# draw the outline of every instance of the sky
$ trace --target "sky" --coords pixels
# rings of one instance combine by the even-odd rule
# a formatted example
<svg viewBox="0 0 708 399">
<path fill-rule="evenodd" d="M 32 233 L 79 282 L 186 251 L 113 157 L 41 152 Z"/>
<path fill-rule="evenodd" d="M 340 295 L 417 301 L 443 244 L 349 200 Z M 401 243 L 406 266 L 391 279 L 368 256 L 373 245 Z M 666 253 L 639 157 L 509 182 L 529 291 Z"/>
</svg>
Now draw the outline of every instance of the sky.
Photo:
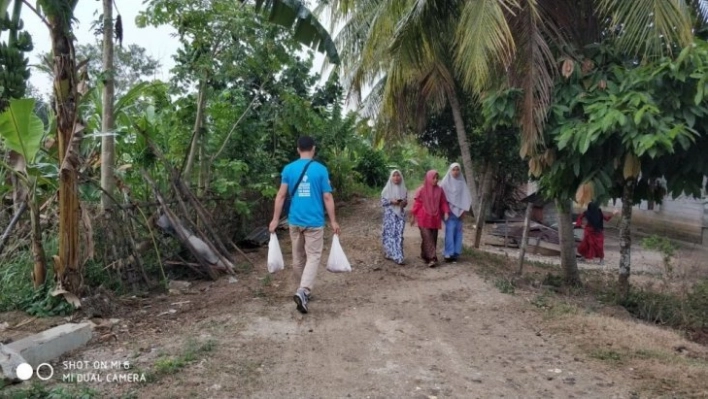
<svg viewBox="0 0 708 399">
<path fill-rule="evenodd" d="M 173 55 L 179 46 L 177 38 L 170 36 L 177 31 L 170 26 L 150 27 L 140 29 L 135 26 L 135 18 L 138 12 L 146 8 L 142 0 L 121 0 L 116 2 L 122 18 L 124 34 L 123 45 L 137 44 L 145 48 L 147 54 L 160 62 L 162 67 L 160 72 L 155 78 L 165 80 L 169 78 L 169 71 L 174 65 Z M 78 21 L 74 25 L 74 32 L 77 38 L 77 44 L 88 44 L 102 39 L 96 37 L 91 28 L 92 22 L 96 20 L 102 12 L 102 2 L 98 0 L 80 0 L 75 12 L 75 16 Z M 35 14 L 28 7 L 23 7 L 22 14 L 25 29 L 31 34 L 35 48 L 28 57 L 31 65 L 38 63 L 38 55 L 50 51 L 51 45 L 49 32 L 47 28 Z M 30 82 L 34 86 L 43 94 L 51 92 L 51 77 L 32 68 Z"/>
<path fill-rule="evenodd" d="M 116 2 L 122 19 L 123 29 L 123 45 L 136 44 L 146 48 L 146 54 L 159 61 L 161 65 L 161 71 L 153 78 L 165 81 L 169 79 L 169 71 L 175 64 L 172 57 L 176 52 L 179 46 L 179 41 L 174 35 L 177 31 L 170 26 L 138 28 L 135 23 L 135 19 L 139 12 L 147 7 L 142 0 L 121 0 Z M 103 39 L 95 36 L 91 28 L 92 24 L 102 12 L 102 2 L 98 0 L 80 0 L 75 12 L 75 18 L 79 21 L 74 24 L 74 32 L 77 38 L 77 44 L 88 44 Z M 49 32 L 47 28 L 35 14 L 28 7 L 23 7 L 22 16 L 24 27 L 32 37 L 35 49 L 28 56 L 30 65 L 38 63 L 39 55 L 50 51 L 51 45 Z M 32 68 L 30 82 L 34 86 L 43 94 L 47 95 L 51 90 L 51 77 Z M 316 52 L 313 64 L 313 73 L 320 73 L 324 56 Z"/>
</svg>

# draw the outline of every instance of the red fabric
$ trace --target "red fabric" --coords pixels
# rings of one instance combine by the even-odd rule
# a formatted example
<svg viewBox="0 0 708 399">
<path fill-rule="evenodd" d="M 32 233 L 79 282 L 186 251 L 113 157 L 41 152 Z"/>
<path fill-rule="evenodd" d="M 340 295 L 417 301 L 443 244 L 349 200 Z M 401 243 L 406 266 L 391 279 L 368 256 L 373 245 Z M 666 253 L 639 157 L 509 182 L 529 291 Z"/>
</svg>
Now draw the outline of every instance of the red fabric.
<svg viewBox="0 0 708 399">
<path fill-rule="evenodd" d="M 588 224 L 584 228 L 584 234 L 583 239 L 578 247 L 578 253 L 586 259 L 591 260 L 595 258 L 604 259 L 604 235 L 603 231 L 598 231 Z M 580 226 L 585 215 L 584 211 L 577 217 L 576 226 Z M 612 217 L 612 215 L 607 216 L 603 214 L 604 221 L 609 221 Z"/>
<path fill-rule="evenodd" d="M 595 258 L 604 259 L 604 235 L 602 231 L 596 231 L 591 225 L 586 225 L 584 229 L 584 236 L 582 241 L 578 247 L 578 253 L 586 259 L 591 260 Z"/>
<path fill-rule="evenodd" d="M 420 198 L 427 213 L 432 216 L 436 216 L 440 213 L 438 204 L 439 204 L 441 196 L 443 192 L 442 188 L 437 185 L 434 180 L 436 175 L 438 175 L 437 170 L 431 170 L 426 173 L 423 186 L 419 188 L 416 194 L 416 199 Z"/>
<path fill-rule="evenodd" d="M 414 216 L 420 228 L 436 229 L 440 229 L 442 225 L 442 215 L 450 213 L 448 202 L 442 189 L 433 183 L 433 177 L 438 173 L 435 171 L 429 171 L 426 175 L 426 180 L 423 186 L 417 191 L 411 212 Z M 432 208 L 432 212 L 427 210 Z"/>
</svg>

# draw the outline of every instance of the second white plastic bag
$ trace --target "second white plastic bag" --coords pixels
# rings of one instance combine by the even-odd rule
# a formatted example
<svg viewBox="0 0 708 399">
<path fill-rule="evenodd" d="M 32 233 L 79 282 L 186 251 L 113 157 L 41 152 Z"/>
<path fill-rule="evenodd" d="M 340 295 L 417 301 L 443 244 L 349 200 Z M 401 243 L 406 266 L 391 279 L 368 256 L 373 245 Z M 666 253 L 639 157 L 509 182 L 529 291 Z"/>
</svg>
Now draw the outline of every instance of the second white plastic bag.
<svg viewBox="0 0 708 399">
<path fill-rule="evenodd" d="M 282 253 L 276 233 L 271 233 L 270 238 L 269 245 L 267 266 L 270 273 L 274 273 L 284 269 L 284 261 Z"/>
<path fill-rule="evenodd" d="M 351 271 L 351 266 L 346 256 L 340 243 L 338 235 L 334 235 L 332 239 L 332 243 L 328 260 L 327 265 L 327 270 L 334 273 L 349 272 Z"/>
</svg>

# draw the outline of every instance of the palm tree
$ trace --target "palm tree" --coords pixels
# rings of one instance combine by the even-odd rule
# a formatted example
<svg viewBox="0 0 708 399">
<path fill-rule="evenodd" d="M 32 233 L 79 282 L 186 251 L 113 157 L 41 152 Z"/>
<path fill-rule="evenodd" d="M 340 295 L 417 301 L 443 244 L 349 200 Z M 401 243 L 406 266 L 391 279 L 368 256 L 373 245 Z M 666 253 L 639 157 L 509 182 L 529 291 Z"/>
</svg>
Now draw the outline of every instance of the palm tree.
<svg viewBox="0 0 708 399">
<path fill-rule="evenodd" d="M 379 119 L 388 120 L 390 125 L 397 126 L 399 131 L 406 130 L 411 124 L 422 130 L 429 110 L 435 113 L 442 112 L 449 103 L 452 112 L 464 168 L 473 198 L 477 198 L 478 191 L 462 113 L 462 106 L 458 94 L 461 90 L 460 82 L 454 71 L 453 57 L 454 49 L 447 45 L 453 41 L 456 12 L 440 13 L 435 16 L 440 22 L 435 30 L 421 30 L 418 34 L 398 34 L 399 21 L 405 21 L 410 10 L 397 2 L 374 0 L 364 0 L 359 2 L 337 1 L 333 2 L 331 20 L 336 21 L 347 20 L 335 39 L 343 62 L 339 66 L 349 88 L 349 93 L 359 99 L 364 91 L 370 88 L 370 92 L 364 101 L 369 116 L 376 114 Z"/>
<path fill-rule="evenodd" d="M 522 131 L 521 157 L 534 157 L 544 152 L 543 131 L 559 60 L 566 59 L 582 61 L 583 48 L 610 38 L 627 53 L 638 59 L 648 59 L 670 53 L 678 46 L 686 46 L 693 38 L 691 10 L 708 11 L 706 0 L 577 0 L 418 0 L 396 1 L 374 0 L 332 0 L 333 15 L 348 22 L 340 34 L 343 65 L 348 65 L 355 88 L 360 78 L 374 79 L 386 74 L 388 90 L 383 91 L 382 110 L 385 115 L 386 104 L 405 94 L 406 86 L 397 84 L 403 81 L 419 81 L 439 61 L 454 60 L 448 74 L 472 94 L 483 95 L 486 91 L 508 86 L 523 88 L 523 97 L 518 106 Z M 577 281 L 577 264 L 571 250 L 566 252 L 563 261 L 567 279 Z M 563 211 L 562 224 L 570 219 L 569 201 L 559 204 Z M 572 244 L 572 230 L 564 228 L 562 240 Z M 465 173 L 471 174 L 465 164 Z M 440 49 L 449 49 L 447 54 Z"/>
</svg>

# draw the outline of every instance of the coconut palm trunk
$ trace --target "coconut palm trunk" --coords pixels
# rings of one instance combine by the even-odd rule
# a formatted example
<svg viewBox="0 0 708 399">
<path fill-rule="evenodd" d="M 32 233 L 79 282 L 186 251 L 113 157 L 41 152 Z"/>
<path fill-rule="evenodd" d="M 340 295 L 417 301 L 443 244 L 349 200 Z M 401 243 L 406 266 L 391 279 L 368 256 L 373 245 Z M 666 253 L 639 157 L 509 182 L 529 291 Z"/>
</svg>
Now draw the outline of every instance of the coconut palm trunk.
<svg viewBox="0 0 708 399">
<path fill-rule="evenodd" d="M 478 191 L 473 166 L 469 144 L 459 101 L 459 100 L 453 87 L 447 90 L 447 96 L 451 107 L 459 145 L 461 153 L 461 157 L 466 178 L 470 191 L 471 197 L 476 204 L 478 200 Z"/>
</svg>

